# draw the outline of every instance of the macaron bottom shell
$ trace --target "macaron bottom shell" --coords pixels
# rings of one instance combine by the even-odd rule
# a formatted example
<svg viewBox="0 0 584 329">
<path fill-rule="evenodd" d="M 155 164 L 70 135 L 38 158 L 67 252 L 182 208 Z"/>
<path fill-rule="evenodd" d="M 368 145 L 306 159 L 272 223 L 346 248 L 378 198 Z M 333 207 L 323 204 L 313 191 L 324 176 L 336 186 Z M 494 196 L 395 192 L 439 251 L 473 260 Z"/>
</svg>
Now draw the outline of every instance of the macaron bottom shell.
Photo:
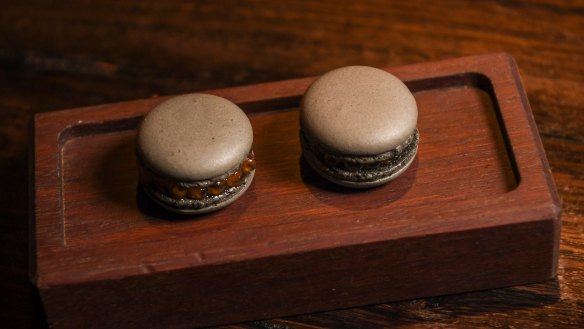
<svg viewBox="0 0 584 329">
<path fill-rule="evenodd" d="M 396 178 L 408 169 L 415 158 L 417 152 L 419 141 L 419 135 L 416 129 L 405 144 L 399 147 L 401 151 L 396 156 L 395 149 L 388 152 L 394 154 L 390 161 L 385 161 L 383 165 L 377 164 L 375 168 L 371 169 L 361 168 L 350 168 L 340 169 L 338 164 L 334 166 L 327 164 L 325 159 L 329 156 L 326 153 L 317 155 L 314 151 L 314 145 L 310 145 L 305 138 L 301 138 L 303 152 L 303 156 L 309 165 L 322 177 L 334 183 L 345 187 L 356 188 L 371 188 L 385 184 Z M 353 160 L 358 163 L 362 158 L 355 156 Z"/>
</svg>

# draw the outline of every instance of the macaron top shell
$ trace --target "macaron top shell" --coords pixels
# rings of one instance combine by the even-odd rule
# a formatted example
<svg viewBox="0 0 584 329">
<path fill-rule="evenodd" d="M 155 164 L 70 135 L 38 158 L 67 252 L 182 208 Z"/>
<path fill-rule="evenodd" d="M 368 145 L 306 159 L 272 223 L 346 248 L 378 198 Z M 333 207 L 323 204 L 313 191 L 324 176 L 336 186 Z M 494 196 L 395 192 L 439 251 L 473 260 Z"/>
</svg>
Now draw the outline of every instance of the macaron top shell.
<svg viewBox="0 0 584 329">
<path fill-rule="evenodd" d="M 175 97 L 161 103 L 146 115 L 139 128 L 137 141 L 138 145 L 138 150 L 143 161 L 159 173 L 179 180 L 190 181 L 209 179 L 223 174 L 241 164 L 251 149 L 253 140 L 253 131 L 249 120 L 245 113 L 236 105 L 225 99 L 217 96 L 205 94 L 188 94 Z"/>
<path fill-rule="evenodd" d="M 331 71 L 318 78 L 307 90 L 301 102 L 301 120 L 302 128 L 311 138 L 315 139 L 324 147 L 336 153 L 351 155 L 373 155 L 388 151 L 396 147 L 406 140 L 413 132 L 417 124 L 417 107 L 414 97 L 405 85 L 399 79 L 387 72 L 379 69 L 365 66 L 348 66 Z"/>
</svg>

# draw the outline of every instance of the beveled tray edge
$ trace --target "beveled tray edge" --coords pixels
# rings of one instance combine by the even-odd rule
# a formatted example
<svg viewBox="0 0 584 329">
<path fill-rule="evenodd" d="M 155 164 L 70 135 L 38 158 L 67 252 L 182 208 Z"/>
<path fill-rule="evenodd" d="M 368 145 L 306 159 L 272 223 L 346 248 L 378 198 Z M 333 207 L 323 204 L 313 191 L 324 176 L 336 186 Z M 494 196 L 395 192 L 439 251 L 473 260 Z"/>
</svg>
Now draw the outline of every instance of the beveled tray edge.
<svg viewBox="0 0 584 329">
<path fill-rule="evenodd" d="M 513 73 L 510 77 L 500 77 L 494 81 L 488 77 L 490 67 L 481 65 L 490 61 L 506 62 L 512 73 L 518 72 L 512 59 L 507 54 L 497 54 L 474 57 L 477 67 L 476 73 L 453 74 L 448 77 L 440 76 L 441 72 L 434 72 L 434 76 L 425 77 L 416 85 L 416 79 L 411 77 L 405 80 L 406 84 L 410 83 L 410 87 L 416 91 L 427 88 L 432 88 L 432 83 L 442 82 L 451 83 L 455 86 L 465 79 L 470 79 L 473 84 L 489 93 L 495 106 L 500 107 L 497 97 L 500 80 L 506 81 L 510 79 L 521 88 L 517 75 Z M 208 92 L 229 98 L 238 103 L 249 113 L 254 113 L 254 103 L 260 101 L 283 101 L 283 104 L 289 104 L 298 100 L 299 96 L 297 90 L 306 88 L 315 78 L 302 79 L 263 84 L 261 85 L 278 85 L 278 95 L 266 100 L 261 100 L 262 95 L 258 95 L 253 92 L 258 85 L 237 87 L 208 91 Z M 74 135 L 60 134 L 64 132 L 70 132 L 80 125 L 99 125 L 104 123 L 103 120 L 93 121 L 79 118 L 79 114 L 89 117 L 88 112 L 99 112 L 109 105 L 104 105 L 85 108 L 75 109 L 37 115 L 35 119 L 35 128 L 38 129 L 43 126 L 45 120 L 49 122 L 51 118 L 59 117 L 69 123 L 63 130 L 61 126 L 49 125 L 44 127 L 44 134 L 35 134 L 35 145 L 44 144 L 40 140 L 49 133 L 58 132 L 57 151 L 62 146 L 61 142 Z M 534 135 L 532 142 L 539 147 L 540 158 L 544 159 L 541 165 L 546 169 L 544 173 L 552 203 L 551 207 L 547 204 L 542 205 L 541 220 L 551 217 L 559 219 L 560 214 L 559 199 L 555 190 L 543 149 L 538 135 Z M 124 125 L 134 126 L 140 119 L 135 115 L 144 108 L 148 108 L 168 97 L 159 98 L 140 101 L 139 108 L 136 108 L 137 102 L 126 102 L 135 106 L 130 106 L 128 112 L 116 113 L 115 119 Z M 41 183 L 41 189 L 45 192 L 57 192 L 59 185 L 50 187 L 51 171 L 46 172 L 40 171 L 44 173 L 34 181 Z M 456 59 L 433 63 L 419 64 L 414 65 L 432 67 L 438 65 L 448 68 L 452 71 L 456 71 Z M 47 211 L 42 214 L 42 218 L 59 217 L 59 210 L 41 204 L 36 206 L 38 211 L 44 206 Z M 512 151 L 513 138 L 504 133 L 506 144 L 510 158 L 514 156 Z M 527 113 L 526 118 L 531 127 L 535 126 L 531 112 L 526 106 Z M 398 76 L 410 66 L 392 68 L 392 72 Z M 504 114 L 499 107 L 500 123 L 501 127 L 506 127 Z M 514 160 L 512 160 L 513 166 L 516 171 L 516 177 L 520 177 L 520 169 Z M 518 88 L 519 95 L 525 103 L 526 100 L 523 89 Z M 249 89 L 249 93 L 241 93 L 241 89 Z M 46 225 L 51 223 L 40 223 L 38 221 L 34 224 Z M 36 282 L 36 274 L 33 270 L 33 276 Z M 235 94 L 241 95 L 237 97 L 229 97 Z M 33 201 L 39 201 L 38 195 Z M 558 219 L 558 235 L 559 240 L 559 220 Z M 520 182 L 519 189 L 523 186 Z M 35 190 L 35 195 L 40 191 Z"/>
</svg>

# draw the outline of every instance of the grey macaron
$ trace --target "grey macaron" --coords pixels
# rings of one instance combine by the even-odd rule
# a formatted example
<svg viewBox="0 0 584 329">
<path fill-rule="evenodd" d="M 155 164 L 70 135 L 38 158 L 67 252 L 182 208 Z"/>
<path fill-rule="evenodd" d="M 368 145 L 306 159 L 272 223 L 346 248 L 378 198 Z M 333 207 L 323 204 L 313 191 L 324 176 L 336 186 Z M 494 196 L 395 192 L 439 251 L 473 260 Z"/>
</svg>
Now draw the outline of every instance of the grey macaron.
<svg viewBox="0 0 584 329">
<path fill-rule="evenodd" d="M 349 66 L 330 71 L 319 78 L 308 88 L 301 102 L 301 129 L 300 134 L 304 159 L 323 177 L 339 185 L 357 188 L 365 188 L 381 185 L 397 177 L 409 167 L 417 152 L 419 137 L 417 126 L 418 111 L 415 99 L 403 82 L 386 71 L 366 66 Z"/>
<path fill-rule="evenodd" d="M 139 162 L 141 186 L 154 201 L 171 210 L 180 213 L 204 213 L 220 209 L 230 204 L 240 197 L 249 187 L 255 172 L 255 158 L 252 150 L 253 134 L 252 127 L 246 114 L 235 104 L 221 97 L 205 94 L 187 94 L 169 99 L 161 103 L 145 116 L 139 127 L 137 139 L 137 154 Z"/>
</svg>

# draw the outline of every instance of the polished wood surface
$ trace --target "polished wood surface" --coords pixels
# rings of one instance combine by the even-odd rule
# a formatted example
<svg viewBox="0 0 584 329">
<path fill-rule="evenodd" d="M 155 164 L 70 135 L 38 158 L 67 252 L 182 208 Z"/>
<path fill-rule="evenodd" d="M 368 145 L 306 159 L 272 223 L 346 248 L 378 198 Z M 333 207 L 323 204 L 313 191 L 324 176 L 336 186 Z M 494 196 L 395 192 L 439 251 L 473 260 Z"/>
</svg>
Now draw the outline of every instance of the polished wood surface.
<svg viewBox="0 0 584 329">
<path fill-rule="evenodd" d="M 0 167 L 2 174 L 0 193 L 0 255 L 1 319 L 4 327 L 43 326 L 42 315 L 28 286 L 27 135 L 28 122 L 33 113 L 199 90 L 318 75 L 338 66 L 356 64 L 384 67 L 466 55 L 505 51 L 516 58 L 563 206 L 562 229 L 558 278 L 543 283 L 472 293 L 415 300 L 242 324 L 230 328 L 374 328 L 394 326 L 411 327 L 580 327 L 584 321 L 584 111 L 584 4 L 580 1 L 410 1 L 402 2 L 372 1 L 348 2 L 253 1 L 143 2 L 49 2 L 35 1 L 3 3 L 0 18 Z"/>
<path fill-rule="evenodd" d="M 254 130 L 254 151 L 257 161 L 257 174 L 250 188 L 236 203 L 223 210 L 200 217 L 177 216 L 151 203 L 138 190 L 135 150 L 136 126 L 143 115 L 162 101 L 162 97 L 38 114 L 34 121 L 34 274 L 49 324 L 61 328 L 89 328 L 198 327 L 293 315 L 401 300 L 536 283 L 554 278 L 557 270 L 560 204 L 513 59 L 505 54 L 493 54 L 388 68 L 408 85 L 418 102 L 418 127 L 421 137 L 415 161 L 403 175 L 382 187 L 359 191 L 337 187 L 318 176 L 301 158 L 299 138 L 299 100 L 313 78 L 291 80 L 208 91 L 239 104 L 249 116 Z"/>
</svg>

